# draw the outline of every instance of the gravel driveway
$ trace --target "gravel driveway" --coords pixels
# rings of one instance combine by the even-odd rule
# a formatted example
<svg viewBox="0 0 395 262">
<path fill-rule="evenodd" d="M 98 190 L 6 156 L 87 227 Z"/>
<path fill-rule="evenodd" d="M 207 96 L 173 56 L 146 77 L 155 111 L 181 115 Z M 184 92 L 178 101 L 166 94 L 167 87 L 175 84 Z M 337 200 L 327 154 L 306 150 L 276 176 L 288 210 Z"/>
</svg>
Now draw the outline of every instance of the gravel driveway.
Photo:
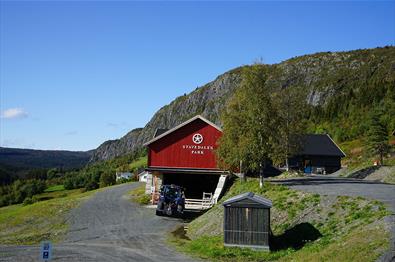
<svg viewBox="0 0 395 262">
<path fill-rule="evenodd" d="M 365 198 L 378 200 L 384 203 L 391 212 L 395 213 L 395 185 L 378 182 L 356 179 L 331 177 L 325 176 L 313 176 L 309 177 L 280 180 L 274 180 L 271 182 L 283 184 L 294 189 L 299 190 L 327 195 L 359 196 L 365 197 Z"/>
<path fill-rule="evenodd" d="M 141 207 L 131 202 L 126 195 L 128 191 L 137 187 L 140 183 L 125 184 L 109 188 L 97 193 L 78 208 L 71 211 L 70 216 L 71 227 L 65 241 L 60 244 L 54 244 L 52 261 L 106 261 L 111 262 L 122 261 L 192 261 L 192 259 L 176 252 L 165 244 L 166 233 L 182 224 L 182 220 L 171 218 L 154 216 L 155 210 Z M 39 261 L 39 246 L 1 246 L 0 251 L 0 261 Z"/>
</svg>

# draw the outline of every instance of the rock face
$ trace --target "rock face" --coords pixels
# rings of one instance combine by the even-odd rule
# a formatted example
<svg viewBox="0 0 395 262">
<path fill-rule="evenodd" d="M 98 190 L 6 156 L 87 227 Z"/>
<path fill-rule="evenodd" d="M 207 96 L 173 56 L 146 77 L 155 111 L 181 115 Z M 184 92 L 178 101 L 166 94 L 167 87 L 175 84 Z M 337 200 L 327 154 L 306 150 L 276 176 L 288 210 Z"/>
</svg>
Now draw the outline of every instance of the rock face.
<svg viewBox="0 0 395 262">
<path fill-rule="evenodd" d="M 128 153 L 132 152 L 138 148 L 141 147 L 138 143 L 138 139 L 144 128 L 136 128 L 126 134 L 126 135 L 119 139 L 113 140 L 109 140 L 100 145 L 94 152 L 89 162 L 95 162 L 97 161 L 111 159 L 118 156 L 124 155 Z"/>
<path fill-rule="evenodd" d="M 269 67 L 266 85 L 273 85 L 278 88 L 298 88 L 306 93 L 308 103 L 316 107 L 324 108 L 329 102 L 331 107 L 337 107 L 339 98 L 346 100 L 350 96 L 366 96 L 367 87 L 382 85 L 387 86 L 395 83 L 395 46 L 346 52 L 333 52 L 320 53 L 293 58 L 278 64 L 262 66 Z M 213 81 L 195 90 L 189 94 L 177 98 L 168 105 L 161 108 L 143 128 L 133 130 L 120 139 L 103 142 L 94 152 L 90 162 L 110 159 L 133 151 L 142 147 L 143 143 L 151 139 L 157 128 L 171 128 L 198 114 L 200 114 L 220 126 L 220 114 L 227 101 L 232 95 L 241 82 L 243 66 L 220 75 Z"/>
<path fill-rule="evenodd" d="M 122 155 L 132 152 L 142 147 L 142 144 L 152 138 L 157 128 L 164 128 L 169 129 L 181 123 L 198 114 L 200 114 L 216 124 L 220 124 L 219 118 L 220 112 L 224 105 L 226 100 L 229 98 L 241 81 L 240 69 L 235 69 L 218 77 L 213 81 L 195 90 L 189 94 L 177 98 L 172 102 L 159 110 L 146 125 L 144 128 L 134 129 L 120 139 L 106 141 L 95 150 L 90 162 L 110 159 Z"/>
</svg>

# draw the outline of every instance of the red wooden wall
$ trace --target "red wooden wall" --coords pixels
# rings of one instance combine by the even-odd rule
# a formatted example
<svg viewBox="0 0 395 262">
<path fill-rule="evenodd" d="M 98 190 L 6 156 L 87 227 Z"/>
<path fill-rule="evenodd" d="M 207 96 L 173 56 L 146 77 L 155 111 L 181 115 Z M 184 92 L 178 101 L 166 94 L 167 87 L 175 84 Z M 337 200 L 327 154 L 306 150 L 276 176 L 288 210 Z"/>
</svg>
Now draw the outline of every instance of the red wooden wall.
<svg viewBox="0 0 395 262">
<path fill-rule="evenodd" d="M 194 168 L 217 169 L 217 164 L 215 154 L 213 150 L 217 148 L 217 141 L 223 133 L 200 119 L 196 119 L 196 120 L 184 126 L 162 138 L 148 145 L 148 166 L 153 167 L 165 167 L 188 168 Z M 199 144 L 195 144 L 192 139 L 195 134 L 199 134 L 203 136 L 203 142 Z"/>
</svg>

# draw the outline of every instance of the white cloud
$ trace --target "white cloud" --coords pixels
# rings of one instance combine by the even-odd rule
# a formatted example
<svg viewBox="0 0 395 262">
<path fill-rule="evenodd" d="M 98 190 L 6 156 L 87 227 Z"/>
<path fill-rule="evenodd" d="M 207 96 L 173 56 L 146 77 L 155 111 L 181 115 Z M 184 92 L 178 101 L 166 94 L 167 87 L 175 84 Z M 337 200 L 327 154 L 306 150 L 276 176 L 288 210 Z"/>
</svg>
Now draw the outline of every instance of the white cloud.
<svg viewBox="0 0 395 262">
<path fill-rule="evenodd" d="M 28 115 L 26 111 L 24 109 L 20 108 L 8 108 L 10 109 L 3 110 L 0 117 L 6 119 L 15 119 L 26 118 Z"/>
<path fill-rule="evenodd" d="M 79 134 L 77 133 L 79 132 L 74 130 L 72 131 L 66 132 L 65 135 L 67 136 L 71 136 Z"/>
</svg>

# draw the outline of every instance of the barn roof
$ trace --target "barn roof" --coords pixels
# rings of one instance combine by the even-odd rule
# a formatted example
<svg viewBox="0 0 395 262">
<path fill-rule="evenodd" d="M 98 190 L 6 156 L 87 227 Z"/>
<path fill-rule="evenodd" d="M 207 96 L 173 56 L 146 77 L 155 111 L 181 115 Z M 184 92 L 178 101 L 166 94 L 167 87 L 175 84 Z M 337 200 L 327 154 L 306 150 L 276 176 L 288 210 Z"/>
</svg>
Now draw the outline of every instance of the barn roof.
<svg viewBox="0 0 395 262">
<path fill-rule="evenodd" d="M 340 148 L 331 138 L 328 134 L 309 134 L 303 136 L 302 149 L 298 155 L 309 155 L 330 156 L 334 156 L 345 157 L 345 154 Z"/>
<path fill-rule="evenodd" d="M 196 116 L 190 119 L 171 129 L 164 132 L 157 136 L 156 136 L 151 140 L 143 144 L 146 146 L 158 140 L 179 129 L 196 120 L 199 119 L 203 121 L 212 126 L 218 130 L 222 132 L 222 129 L 210 121 L 206 119 L 200 115 L 196 115 Z"/>
<path fill-rule="evenodd" d="M 251 192 L 246 192 L 248 193 L 241 194 L 231 198 L 227 200 L 223 203 L 223 206 L 229 206 L 248 207 L 254 207 L 271 208 L 272 206 L 272 201 L 261 196 L 255 194 Z"/>
</svg>

